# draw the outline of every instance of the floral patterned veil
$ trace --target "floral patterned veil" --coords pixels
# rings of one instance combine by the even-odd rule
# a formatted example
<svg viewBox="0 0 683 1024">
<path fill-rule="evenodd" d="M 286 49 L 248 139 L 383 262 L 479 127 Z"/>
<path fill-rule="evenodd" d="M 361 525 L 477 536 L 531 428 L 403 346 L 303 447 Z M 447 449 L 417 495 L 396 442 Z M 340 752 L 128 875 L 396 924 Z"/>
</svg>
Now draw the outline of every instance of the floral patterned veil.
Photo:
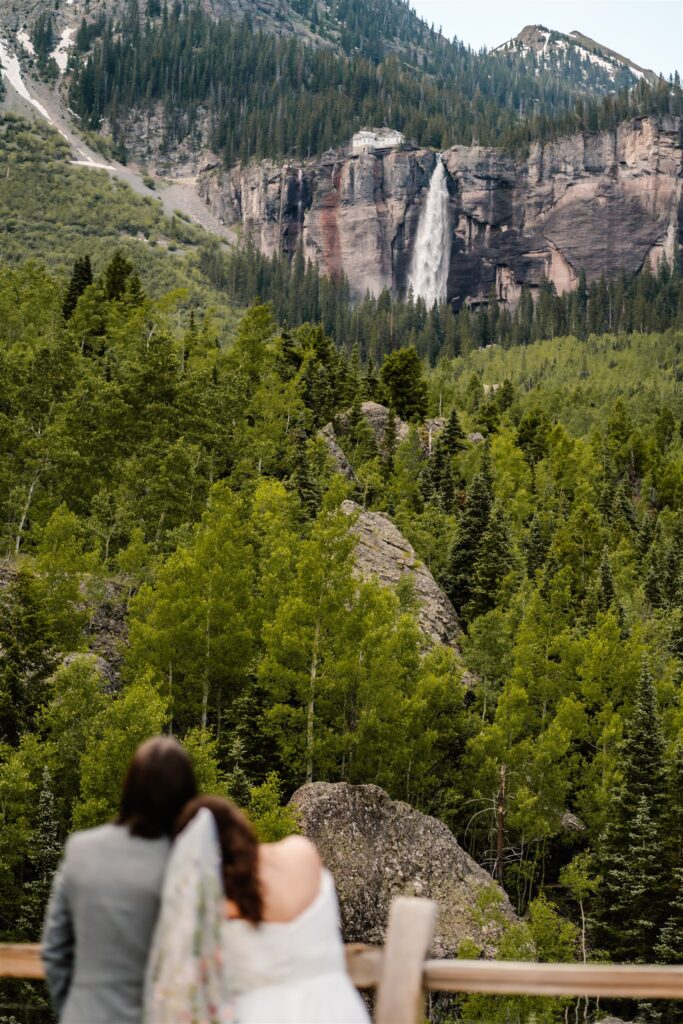
<svg viewBox="0 0 683 1024">
<path fill-rule="evenodd" d="M 162 892 L 161 908 L 147 966 L 143 1019 L 145 1024 L 223 1024 L 234 1020 L 232 1009 L 224 995 L 225 985 L 222 968 L 220 932 L 223 915 L 224 895 L 221 877 L 221 853 L 213 813 L 202 807 L 175 841 L 168 864 Z"/>
</svg>

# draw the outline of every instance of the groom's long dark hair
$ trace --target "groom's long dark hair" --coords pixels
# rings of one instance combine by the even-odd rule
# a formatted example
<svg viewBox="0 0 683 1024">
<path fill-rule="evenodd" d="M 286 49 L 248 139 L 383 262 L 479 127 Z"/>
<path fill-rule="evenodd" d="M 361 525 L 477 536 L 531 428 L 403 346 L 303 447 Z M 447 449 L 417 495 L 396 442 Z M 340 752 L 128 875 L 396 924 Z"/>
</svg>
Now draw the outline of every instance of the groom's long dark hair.
<svg viewBox="0 0 683 1024">
<path fill-rule="evenodd" d="M 181 832 L 203 806 L 212 812 L 215 821 L 221 850 L 223 866 L 223 885 L 226 897 L 237 905 L 241 917 L 255 924 L 259 923 L 263 916 L 263 902 L 258 875 L 258 844 L 254 831 L 246 818 L 237 807 L 225 798 L 212 795 L 202 795 L 190 801 L 182 810 L 176 823 L 175 834 Z"/>
<path fill-rule="evenodd" d="M 118 824 L 127 825 L 131 834 L 149 839 L 172 835 L 177 816 L 185 805 L 197 795 L 197 787 L 194 772 L 189 757 L 179 742 L 170 737 L 158 736 L 147 741 L 139 747 L 132 758 L 123 787 Z"/>
</svg>

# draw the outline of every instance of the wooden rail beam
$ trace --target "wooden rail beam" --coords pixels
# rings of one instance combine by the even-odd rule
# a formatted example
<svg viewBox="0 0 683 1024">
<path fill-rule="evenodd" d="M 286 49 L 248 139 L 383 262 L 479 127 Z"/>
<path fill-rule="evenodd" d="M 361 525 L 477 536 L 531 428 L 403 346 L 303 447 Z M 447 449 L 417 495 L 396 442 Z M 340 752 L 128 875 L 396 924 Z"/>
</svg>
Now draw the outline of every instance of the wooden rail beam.
<svg viewBox="0 0 683 1024">
<path fill-rule="evenodd" d="M 347 944 L 345 948 L 347 970 L 355 987 L 361 989 L 371 989 L 377 986 L 381 975 L 383 956 L 383 947 L 357 943 L 355 944 Z"/>
<path fill-rule="evenodd" d="M 424 952 L 419 960 L 418 981 L 415 986 L 414 968 L 410 969 L 413 1002 L 423 988 L 434 991 L 479 993 L 497 995 L 581 996 L 620 998 L 683 999 L 683 966 L 575 964 L 544 964 L 524 962 L 451 960 L 429 960 L 422 962 Z M 385 964 L 386 954 L 384 948 L 360 944 L 351 944 L 346 947 L 347 968 L 355 986 L 362 989 L 378 988 L 383 979 L 391 979 L 403 973 L 400 958 L 392 964 Z M 0 944 L 0 977 L 39 980 L 44 978 L 39 946 L 28 944 Z M 416 946 L 425 941 L 427 920 L 421 922 L 422 937 Z M 404 1017 L 390 1018 L 393 1024 Z M 397 999 L 401 992 L 396 988 L 394 994 Z"/>
<path fill-rule="evenodd" d="M 44 979 L 44 972 L 40 955 L 40 946 L 29 944 L 0 944 L 0 978 L 4 977 L 28 979 Z"/>
<path fill-rule="evenodd" d="M 498 961 L 428 960 L 424 965 L 424 984 L 427 989 L 436 991 L 553 996 L 581 996 L 627 998 L 683 999 L 683 966 L 575 964 L 556 964 Z"/>
</svg>

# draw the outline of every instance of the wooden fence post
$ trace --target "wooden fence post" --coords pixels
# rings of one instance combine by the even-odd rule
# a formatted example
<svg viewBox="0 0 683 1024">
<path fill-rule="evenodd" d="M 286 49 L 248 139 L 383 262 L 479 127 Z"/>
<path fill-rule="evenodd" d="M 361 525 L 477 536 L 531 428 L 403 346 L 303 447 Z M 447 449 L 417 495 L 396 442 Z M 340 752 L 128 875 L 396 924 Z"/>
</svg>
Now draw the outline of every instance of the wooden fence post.
<svg viewBox="0 0 683 1024">
<path fill-rule="evenodd" d="M 423 967 L 431 942 L 436 915 L 436 904 L 430 900 L 411 897 L 398 897 L 391 904 L 381 972 L 377 991 L 375 1024 L 422 1024 L 424 1013 Z"/>
</svg>

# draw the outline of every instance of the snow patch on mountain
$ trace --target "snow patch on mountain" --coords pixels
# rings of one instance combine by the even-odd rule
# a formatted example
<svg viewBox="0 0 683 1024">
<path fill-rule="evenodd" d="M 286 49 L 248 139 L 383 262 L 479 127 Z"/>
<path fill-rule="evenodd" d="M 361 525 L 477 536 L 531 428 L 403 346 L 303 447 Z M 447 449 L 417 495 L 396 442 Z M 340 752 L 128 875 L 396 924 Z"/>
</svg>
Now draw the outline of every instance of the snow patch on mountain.
<svg viewBox="0 0 683 1024">
<path fill-rule="evenodd" d="M 26 52 L 33 56 L 37 55 L 32 40 L 26 31 L 23 29 L 17 32 L 17 40 Z"/>
<path fill-rule="evenodd" d="M 68 61 L 68 54 L 72 44 L 72 38 L 75 30 L 70 27 L 65 27 L 62 32 L 59 43 L 51 55 L 57 64 L 62 74 L 66 72 Z"/>
<path fill-rule="evenodd" d="M 566 59 L 573 55 L 583 62 L 589 63 L 605 72 L 612 81 L 616 81 L 617 76 L 626 72 L 636 79 L 645 78 L 652 82 L 658 81 L 655 73 L 642 68 L 627 58 L 604 46 L 575 30 L 568 35 L 550 30 L 540 25 L 528 25 L 515 37 L 495 48 L 492 52 L 502 54 L 515 52 L 525 57 L 535 53 L 537 62 L 543 66 L 550 66 L 551 58 L 560 57 Z"/>
<path fill-rule="evenodd" d="M 45 107 L 38 101 L 31 96 L 22 76 L 20 64 L 17 56 L 10 51 L 8 41 L 0 39 L 0 72 L 3 78 L 12 86 L 19 96 L 32 104 L 49 124 L 54 125 L 53 121 Z"/>
</svg>

